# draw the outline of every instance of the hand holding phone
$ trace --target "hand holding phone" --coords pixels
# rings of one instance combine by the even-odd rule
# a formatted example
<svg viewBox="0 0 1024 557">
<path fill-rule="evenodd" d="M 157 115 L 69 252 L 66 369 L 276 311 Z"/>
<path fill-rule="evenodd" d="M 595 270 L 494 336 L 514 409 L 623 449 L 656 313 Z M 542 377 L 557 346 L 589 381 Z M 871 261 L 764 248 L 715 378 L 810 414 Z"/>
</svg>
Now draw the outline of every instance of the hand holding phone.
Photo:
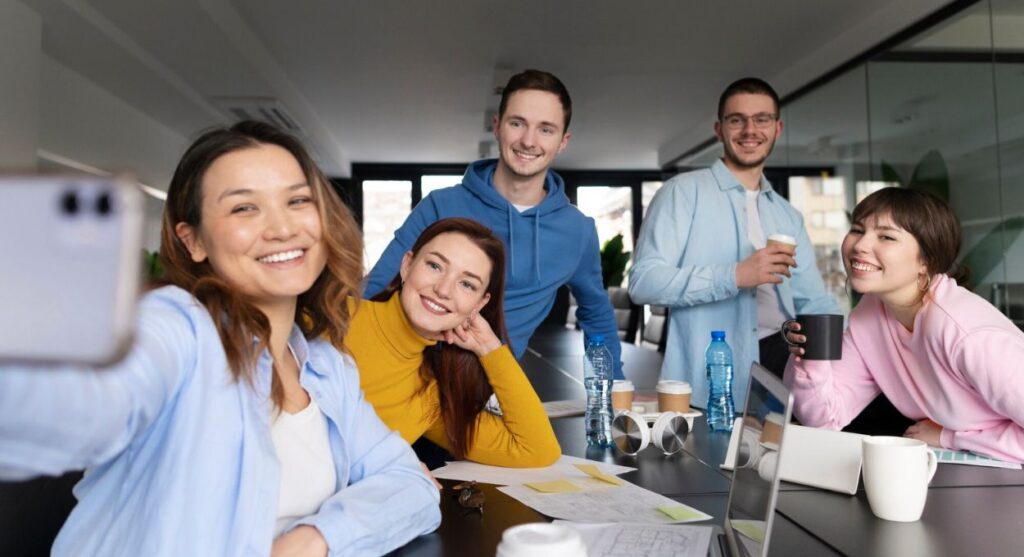
<svg viewBox="0 0 1024 557">
<path fill-rule="evenodd" d="M 130 346 L 142 268 L 143 198 L 136 184 L 114 178 L 51 176 L 0 176 L 0 361 L 35 362 L 70 362 L 97 365 L 111 364 L 121 358 Z"/>
</svg>

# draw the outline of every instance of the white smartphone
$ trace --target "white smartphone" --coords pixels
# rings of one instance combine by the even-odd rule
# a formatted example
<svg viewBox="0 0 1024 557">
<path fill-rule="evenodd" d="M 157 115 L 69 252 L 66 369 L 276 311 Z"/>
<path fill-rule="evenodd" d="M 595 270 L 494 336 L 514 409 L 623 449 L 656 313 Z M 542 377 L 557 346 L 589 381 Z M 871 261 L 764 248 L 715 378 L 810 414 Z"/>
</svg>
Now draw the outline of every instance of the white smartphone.
<svg viewBox="0 0 1024 557">
<path fill-rule="evenodd" d="M 136 184 L 118 178 L 50 176 L 0 176 L 0 361 L 33 362 L 71 362 L 100 366 L 116 362 L 129 350 L 133 335 L 136 305 L 142 276 L 143 197 Z"/>
</svg>

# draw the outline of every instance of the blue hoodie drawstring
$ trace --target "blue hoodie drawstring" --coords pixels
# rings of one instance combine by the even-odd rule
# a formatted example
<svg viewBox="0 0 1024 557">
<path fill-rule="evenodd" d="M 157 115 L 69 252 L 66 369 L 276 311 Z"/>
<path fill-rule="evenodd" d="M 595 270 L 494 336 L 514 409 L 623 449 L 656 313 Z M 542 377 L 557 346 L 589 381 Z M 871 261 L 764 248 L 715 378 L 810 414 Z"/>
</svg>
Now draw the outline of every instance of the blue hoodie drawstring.
<svg viewBox="0 0 1024 557">
<path fill-rule="evenodd" d="M 535 278 L 539 284 L 541 280 L 540 273 L 540 259 L 539 252 L 540 254 L 539 231 L 539 223 L 540 211 L 536 210 L 534 214 L 535 219 L 534 236 L 534 254 Z"/>
<path fill-rule="evenodd" d="M 512 204 L 507 202 L 507 213 L 509 236 L 509 243 L 510 276 L 511 280 L 515 278 L 515 252 L 514 231 L 512 209 Z"/>
</svg>

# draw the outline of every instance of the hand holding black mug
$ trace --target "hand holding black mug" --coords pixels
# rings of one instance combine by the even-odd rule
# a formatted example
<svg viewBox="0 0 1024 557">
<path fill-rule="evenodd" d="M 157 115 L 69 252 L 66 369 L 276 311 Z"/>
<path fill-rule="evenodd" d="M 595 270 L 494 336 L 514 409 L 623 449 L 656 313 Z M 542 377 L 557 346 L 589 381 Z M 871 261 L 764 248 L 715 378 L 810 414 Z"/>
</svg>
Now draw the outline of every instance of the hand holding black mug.
<svg viewBox="0 0 1024 557">
<path fill-rule="evenodd" d="M 797 315 L 796 319 L 784 321 L 782 328 L 786 342 L 790 345 L 789 352 L 798 357 L 811 360 L 842 360 L 843 315 L 833 314 L 810 314 L 808 315 Z"/>
</svg>

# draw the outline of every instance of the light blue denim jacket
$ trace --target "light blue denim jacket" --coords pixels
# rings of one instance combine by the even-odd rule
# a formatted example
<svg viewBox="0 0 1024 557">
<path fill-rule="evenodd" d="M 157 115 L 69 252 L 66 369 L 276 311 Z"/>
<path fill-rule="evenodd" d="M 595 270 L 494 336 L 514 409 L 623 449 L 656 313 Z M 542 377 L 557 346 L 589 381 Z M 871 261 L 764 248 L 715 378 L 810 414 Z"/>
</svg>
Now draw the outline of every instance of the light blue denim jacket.
<svg viewBox="0 0 1024 557">
<path fill-rule="evenodd" d="M 74 492 L 79 501 L 53 545 L 53 555 L 196 555 L 267 556 L 270 552 L 278 502 L 279 466 L 269 429 L 271 360 L 265 351 L 259 359 L 253 385 L 232 379 L 220 340 L 207 310 L 186 292 L 173 286 L 150 292 L 142 302 L 135 346 L 123 362 L 105 370 L 0 368 L 0 477 L 11 479 L 89 468 Z M 380 555 L 438 527 L 440 520 L 438 491 L 423 473 L 414 452 L 396 433 L 389 431 L 363 399 L 354 362 L 322 340 L 307 342 L 296 326 L 289 341 L 301 365 L 300 382 L 327 417 L 338 490 L 316 513 L 297 522 L 316 526 L 328 542 L 331 555 Z"/>
<path fill-rule="evenodd" d="M 666 182 L 653 199 L 644 220 L 630 274 L 629 293 L 635 303 L 670 306 L 671 313 L 666 350 L 661 372 L 662 378 L 686 380 L 692 384 L 694 404 L 703 408 L 708 396 L 704 356 L 712 330 L 724 330 L 733 352 L 733 396 L 738 407 L 744 403 L 751 363 L 759 358 L 756 288 L 738 289 L 734 272 L 738 263 L 751 255 L 755 249 L 748 239 L 745 190 L 720 159 L 712 167 L 678 175 Z M 797 238 L 796 268 L 792 269 L 792 276 L 776 287 L 782 302 L 782 310 L 789 319 L 799 313 L 841 313 L 835 301 L 825 290 L 800 213 L 772 189 L 763 176 L 757 201 L 764 236 L 777 233 Z"/>
</svg>

